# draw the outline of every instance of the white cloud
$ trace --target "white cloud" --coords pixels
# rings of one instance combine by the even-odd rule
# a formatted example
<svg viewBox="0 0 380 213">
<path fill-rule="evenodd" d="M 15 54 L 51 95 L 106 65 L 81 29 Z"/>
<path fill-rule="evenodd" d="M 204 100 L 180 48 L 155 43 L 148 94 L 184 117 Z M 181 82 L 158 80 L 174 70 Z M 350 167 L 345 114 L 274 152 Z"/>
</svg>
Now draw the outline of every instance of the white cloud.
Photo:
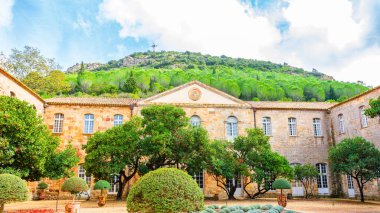
<svg viewBox="0 0 380 213">
<path fill-rule="evenodd" d="M 11 24 L 12 20 L 12 8 L 14 4 L 14 0 L 3 0 L 1 1 L 0 12 L 0 28 L 3 27 L 8 26 Z"/>
<path fill-rule="evenodd" d="M 92 26 L 90 21 L 83 20 L 85 19 L 80 15 L 79 16 L 78 14 L 77 19 L 73 24 L 73 28 L 76 29 L 78 29 L 83 30 L 83 31 L 87 36 L 90 35 L 91 31 L 91 28 Z"/>
<path fill-rule="evenodd" d="M 236 57 L 261 58 L 265 58 L 262 52 L 280 41 L 281 37 L 277 29 L 269 22 L 267 18 L 249 13 L 250 9 L 248 6 L 234 0 L 163 0 L 159 1 L 155 0 L 106 0 L 100 6 L 101 17 L 107 20 L 114 20 L 122 26 L 120 33 L 120 37 L 147 38 L 158 43 L 160 49 L 201 51 L 200 52 L 219 55 L 223 54 Z"/>
<path fill-rule="evenodd" d="M 373 11 L 368 2 L 376 3 L 376 0 L 360 0 L 356 1 L 344 0 L 285 0 L 288 6 L 275 12 L 261 13 L 236 0 L 104 0 L 99 7 L 101 20 L 106 21 L 114 21 L 120 24 L 121 28 L 119 33 L 122 38 L 132 37 L 137 40 L 141 38 L 158 43 L 160 49 L 185 51 L 183 50 L 197 51 L 210 54 L 270 60 L 279 63 L 286 62 L 292 65 L 302 67 L 308 70 L 315 68 L 340 80 L 352 81 L 363 80 L 372 85 L 380 84 L 380 78 L 374 78 L 376 69 L 380 63 L 380 47 L 367 44 L 368 34 L 373 27 L 373 20 L 370 15 Z M 282 34 L 276 26 L 276 21 L 282 18 L 289 23 L 289 28 Z"/>
</svg>

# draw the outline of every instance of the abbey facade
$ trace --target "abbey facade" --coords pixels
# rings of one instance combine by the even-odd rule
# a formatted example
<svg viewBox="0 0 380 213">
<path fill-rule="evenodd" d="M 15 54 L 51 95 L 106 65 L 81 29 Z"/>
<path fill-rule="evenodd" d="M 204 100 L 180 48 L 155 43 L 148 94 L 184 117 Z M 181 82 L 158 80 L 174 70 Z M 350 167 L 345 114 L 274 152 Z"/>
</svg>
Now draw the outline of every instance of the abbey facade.
<svg viewBox="0 0 380 213">
<path fill-rule="evenodd" d="M 245 134 L 245 129 L 257 127 L 263 129 L 265 134 L 270 137 L 270 142 L 273 150 L 285 156 L 292 165 L 309 163 L 315 165 L 319 173 L 317 184 L 315 192 L 320 195 L 328 196 L 343 192 L 346 197 L 356 197 L 359 193 L 356 185 L 350 177 L 344 176 L 338 176 L 331 173 L 328 157 L 328 149 L 348 137 L 361 136 L 372 142 L 380 149 L 380 118 L 369 118 L 364 115 L 364 111 L 369 105 L 369 99 L 380 97 L 380 87 L 375 88 L 341 103 L 309 102 L 249 102 L 240 100 L 207 85 L 194 81 L 145 99 L 138 100 L 125 98 L 55 98 L 43 100 L 31 90 L 4 71 L 0 69 L 0 95 L 10 95 L 27 101 L 35 107 L 53 133 L 60 138 L 62 147 L 70 143 L 76 147 L 81 158 L 81 162 L 75 170 L 76 175 L 84 179 L 90 184 L 92 183 L 91 177 L 87 177 L 82 166 L 85 154 L 81 148 L 95 132 L 102 131 L 127 121 L 134 115 L 139 115 L 143 108 L 150 105 L 170 104 L 183 108 L 190 120 L 191 124 L 201 126 L 208 131 L 210 138 L 217 139 L 233 140 L 236 136 Z M 226 196 L 224 191 L 217 187 L 213 177 L 203 170 L 198 173 L 191 174 L 198 184 L 204 191 L 205 196 L 222 198 Z M 374 180 L 365 187 L 366 197 L 380 198 L 380 180 Z M 301 184 L 293 181 L 291 193 L 295 196 L 303 196 L 304 192 Z M 241 176 L 237 181 L 238 187 L 235 196 L 245 196 L 242 187 L 247 178 Z M 112 184 L 111 194 L 117 192 L 117 184 Z"/>
</svg>

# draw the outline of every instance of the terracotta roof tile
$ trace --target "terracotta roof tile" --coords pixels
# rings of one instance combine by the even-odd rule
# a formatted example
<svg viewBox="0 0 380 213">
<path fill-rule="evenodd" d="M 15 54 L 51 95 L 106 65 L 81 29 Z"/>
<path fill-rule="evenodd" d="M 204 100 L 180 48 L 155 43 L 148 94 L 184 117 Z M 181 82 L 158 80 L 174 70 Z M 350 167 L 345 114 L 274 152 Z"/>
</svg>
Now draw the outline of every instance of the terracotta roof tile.
<svg viewBox="0 0 380 213">
<path fill-rule="evenodd" d="M 59 98 L 55 98 L 47 99 L 45 100 L 47 104 L 56 105 L 91 105 L 110 106 L 128 106 L 137 102 L 140 99 L 124 98 L 113 98 L 93 97 L 57 97 Z"/>
<path fill-rule="evenodd" d="M 335 105 L 337 103 L 319 102 L 280 102 L 272 101 L 274 102 L 268 101 L 248 101 L 248 102 L 253 108 L 262 109 L 292 109 L 313 110 L 326 110 Z"/>
</svg>

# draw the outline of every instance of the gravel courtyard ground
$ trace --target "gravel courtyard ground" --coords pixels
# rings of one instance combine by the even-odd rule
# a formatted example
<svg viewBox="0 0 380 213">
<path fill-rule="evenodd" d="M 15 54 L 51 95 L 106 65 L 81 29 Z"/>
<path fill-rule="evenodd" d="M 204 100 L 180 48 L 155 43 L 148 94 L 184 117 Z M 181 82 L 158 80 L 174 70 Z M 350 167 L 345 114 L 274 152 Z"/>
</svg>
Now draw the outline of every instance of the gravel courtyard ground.
<svg viewBox="0 0 380 213">
<path fill-rule="evenodd" d="M 380 202 L 370 201 L 363 204 L 357 201 L 352 200 L 336 199 L 301 200 L 296 199 L 292 200 L 289 200 L 286 209 L 294 210 L 298 212 L 313 213 L 340 213 L 338 212 L 347 213 L 361 213 L 365 212 L 372 213 L 380 213 Z M 96 201 L 81 201 L 81 213 L 117 213 L 126 212 L 126 201 L 108 201 L 106 206 L 101 208 L 97 207 Z M 55 201 L 27 201 L 27 202 L 8 204 L 5 209 L 7 210 L 32 209 L 40 208 L 55 209 Z M 206 205 L 210 205 L 214 204 L 219 205 L 226 205 L 230 206 L 235 205 L 240 205 L 245 206 L 255 204 L 268 204 L 277 205 L 275 199 L 258 199 L 256 200 L 247 200 L 225 201 L 206 201 Z M 59 201 L 58 209 L 64 210 L 64 204 L 70 201 Z"/>
</svg>

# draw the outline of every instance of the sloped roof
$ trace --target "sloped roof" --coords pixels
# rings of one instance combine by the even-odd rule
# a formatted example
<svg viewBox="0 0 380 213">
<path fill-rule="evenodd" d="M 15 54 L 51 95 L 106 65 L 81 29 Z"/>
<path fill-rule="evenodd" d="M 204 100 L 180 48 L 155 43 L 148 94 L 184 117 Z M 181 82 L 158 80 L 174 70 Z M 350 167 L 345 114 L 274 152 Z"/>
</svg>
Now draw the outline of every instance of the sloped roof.
<svg viewBox="0 0 380 213">
<path fill-rule="evenodd" d="M 262 109 L 290 109 L 311 110 L 327 110 L 336 104 L 337 103 L 319 102 L 287 102 L 267 101 L 248 101 L 248 102 L 253 108 Z"/>
<path fill-rule="evenodd" d="M 139 99 L 126 98 L 114 98 L 94 97 L 57 97 L 59 98 L 55 98 L 47 99 L 45 100 L 47 104 L 54 105 L 85 105 L 104 106 L 129 106 L 132 104 L 136 103 Z"/>
<path fill-rule="evenodd" d="M 7 77 L 21 87 L 31 94 L 33 96 L 40 100 L 41 102 L 45 103 L 45 102 L 38 94 L 28 87 L 23 83 L 19 80 L 6 71 L 0 66 L 0 73 L 1 73 L 5 76 Z"/>
</svg>

